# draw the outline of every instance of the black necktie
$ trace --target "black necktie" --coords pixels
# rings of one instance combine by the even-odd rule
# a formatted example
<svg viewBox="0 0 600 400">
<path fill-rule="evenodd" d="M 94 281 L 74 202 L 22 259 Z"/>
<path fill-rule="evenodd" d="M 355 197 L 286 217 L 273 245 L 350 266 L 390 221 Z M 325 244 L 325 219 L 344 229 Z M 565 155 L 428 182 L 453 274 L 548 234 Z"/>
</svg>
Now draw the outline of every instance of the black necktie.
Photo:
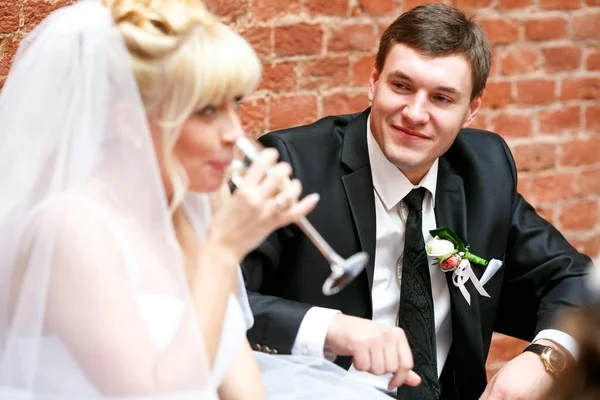
<svg viewBox="0 0 600 400">
<path fill-rule="evenodd" d="M 398 326 L 405 330 L 414 360 L 414 371 L 422 378 L 422 383 L 416 387 L 403 386 L 398 389 L 397 399 L 406 400 L 434 400 L 439 398 L 440 391 L 437 371 L 436 340 L 433 303 L 430 277 L 422 230 L 422 205 L 426 189 L 418 188 L 411 191 L 403 200 L 409 211 L 406 221 L 404 252 L 402 267 Z"/>
</svg>

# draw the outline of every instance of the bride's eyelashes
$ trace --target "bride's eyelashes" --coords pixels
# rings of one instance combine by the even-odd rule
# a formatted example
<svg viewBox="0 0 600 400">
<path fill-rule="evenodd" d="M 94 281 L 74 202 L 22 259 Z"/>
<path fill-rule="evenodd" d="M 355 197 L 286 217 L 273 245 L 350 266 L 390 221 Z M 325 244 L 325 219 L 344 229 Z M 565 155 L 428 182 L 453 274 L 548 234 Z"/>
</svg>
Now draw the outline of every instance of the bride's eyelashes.
<svg viewBox="0 0 600 400">
<path fill-rule="evenodd" d="M 226 107 L 225 103 L 220 105 L 206 105 L 195 113 L 201 116 L 206 117 L 214 115 L 217 111 L 223 111 Z M 243 95 L 239 95 L 234 97 L 232 101 L 232 106 L 237 113 L 239 109 L 240 104 L 243 99 Z"/>
<path fill-rule="evenodd" d="M 207 116 L 211 116 L 217 111 L 218 107 L 216 106 L 209 105 L 204 107 L 198 111 L 197 110 L 197 115 L 206 117 Z"/>
</svg>

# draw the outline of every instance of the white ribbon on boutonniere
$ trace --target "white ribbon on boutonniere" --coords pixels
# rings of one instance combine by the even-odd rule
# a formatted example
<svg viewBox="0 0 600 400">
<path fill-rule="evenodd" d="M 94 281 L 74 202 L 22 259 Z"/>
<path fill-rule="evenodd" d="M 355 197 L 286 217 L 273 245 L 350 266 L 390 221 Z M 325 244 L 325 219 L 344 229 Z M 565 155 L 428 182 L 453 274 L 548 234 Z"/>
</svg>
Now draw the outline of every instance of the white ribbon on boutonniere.
<svg viewBox="0 0 600 400">
<path fill-rule="evenodd" d="M 486 297 L 490 297 L 476 276 L 471 266 L 471 262 L 485 266 L 489 263 L 484 259 L 469 252 L 467 248 L 453 231 L 445 227 L 429 231 L 433 238 L 425 246 L 427 255 L 436 259 L 436 263 L 443 272 L 452 272 L 452 282 L 459 290 L 470 306 L 471 295 L 464 285 L 470 280 L 479 294 Z"/>
</svg>

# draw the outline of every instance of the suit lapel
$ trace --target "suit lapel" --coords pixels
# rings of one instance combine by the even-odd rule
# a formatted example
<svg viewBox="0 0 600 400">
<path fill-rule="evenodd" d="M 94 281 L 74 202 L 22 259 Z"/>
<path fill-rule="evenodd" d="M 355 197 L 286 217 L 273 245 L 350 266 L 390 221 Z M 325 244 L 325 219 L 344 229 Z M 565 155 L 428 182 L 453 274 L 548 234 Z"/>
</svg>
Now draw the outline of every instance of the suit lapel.
<svg viewBox="0 0 600 400">
<path fill-rule="evenodd" d="M 362 250 L 368 252 L 369 260 L 366 270 L 368 281 L 369 299 L 373 283 L 376 236 L 376 221 L 372 177 L 369 159 L 366 135 L 367 129 L 367 119 L 370 109 L 369 109 L 359 115 L 351 122 L 347 126 L 344 133 L 341 155 L 341 163 L 351 171 L 341 178 L 356 228 Z"/>
<path fill-rule="evenodd" d="M 470 282 L 465 285 L 471 296 L 471 305 L 468 304 L 458 288 L 452 283 L 452 274 L 447 272 L 446 277 L 451 299 L 451 311 L 453 338 L 452 350 L 456 365 L 461 365 L 455 369 L 457 375 L 462 375 L 467 371 L 474 379 L 470 380 L 465 377 L 455 379 L 457 390 L 468 398 L 470 393 L 474 390 L 479 390 L 479 387 L 460 387 L 466 382 L 485 382 L 485 366 L 480 319 L 479 295 Z M 450 164 L 446 158 L 442 157 L 440 159 L 436 192 L 435 213 L 438 227 L 447 227 L 453 230 L 465 244 L 468 244 L 467 220 L 467 206 L 464 188 L 463 179 L 452 171 Z"/>
</svg>

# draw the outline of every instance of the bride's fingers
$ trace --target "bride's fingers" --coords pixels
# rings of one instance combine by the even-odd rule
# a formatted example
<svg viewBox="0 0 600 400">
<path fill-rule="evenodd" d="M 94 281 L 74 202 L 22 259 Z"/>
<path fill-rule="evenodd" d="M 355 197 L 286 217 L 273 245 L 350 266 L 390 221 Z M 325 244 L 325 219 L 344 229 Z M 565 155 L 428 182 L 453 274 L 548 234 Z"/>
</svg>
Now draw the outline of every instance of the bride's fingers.
<svg viewBox="0 0 600 400">
<path fill-rule="evenodd" d="M 295 204 L 291 206 L 288 210 L 284 212 L 282 216 L 282 220 L 280 223 L 281 226 L 288 225 L 297 221 L 311 212 L 316 206 L 320 200 L 320 196 L 316 192 L 306 196 L 302 200 Z"/>
<path fill-rule="evenodd" d="M 289 195 L 285 193 L 290 186 L 290 179 L 289 178 L 292 172 L 291 166 L 285 162 L 281 162 L 267 170 L 265 179 L 258 185 L 258 189 L 263 197 L 266 199 L 270 198 L 276 195 L 284 197 L 287 205 L 295 204 L 295 200 L 289 201 Z M 299 194 L 295 196 L 297 198 Z"/>
<path fill-rule="evenodd" d="M 244 185 L 255 185 L 260 183 L 263 179 L 269 168 L 273 166 L 276 162 L 279 156 L 279 154 L 276 149 L 268 148 L 261 151 L 259 156 L 256 160 L 252 162 L 245 175 L 243 181 Z"/>
</svg>

